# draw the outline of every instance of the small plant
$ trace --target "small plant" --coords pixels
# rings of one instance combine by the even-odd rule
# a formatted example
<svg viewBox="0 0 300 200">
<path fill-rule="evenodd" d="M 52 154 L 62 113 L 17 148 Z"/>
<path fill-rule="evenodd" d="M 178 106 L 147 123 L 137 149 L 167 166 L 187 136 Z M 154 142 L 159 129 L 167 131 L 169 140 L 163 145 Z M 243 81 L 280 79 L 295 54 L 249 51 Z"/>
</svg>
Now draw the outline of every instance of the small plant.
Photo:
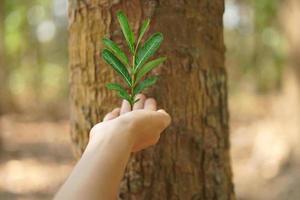
<svg viewBox="0 0 300 200">
<path fill-rule="evenodd" d="M 166 60 L 166 57 L 161 57 L 148 62 L 149 58 L 158 50 L 163 40 L 163 36 L 162 33 L 155 33 L 152 35 L 141 45 L 141 41 L 144 35 L 149 28 L 150 19 L 146 19 L 143 23 L 139 31 L 138 39 L 136 40 L 133 32 L 130 26 L 127 18 L 122 11 L 117 12 L 117 17 L 123 33 L 125 39 L 129 48 L 130 55 L 130 60 L 123 51 L 119 48 L 117 44 L 108 38 L 104 38 L 103 42 L 106 48 L 102 52 L 102 57 L 122 78 L 125 82 L 126 87 L 124 87 L 120 84 L 116 83 L 109 83 L 105 86 L 111 90 L 116 90 L 121 98 L 127 100 L 131 106 L 140 99 L 135 99 L 136 95 L 152 85 L 157 81 L 158 76 L 151 76 L 147 78 L 144 78 L 146 74 Z"/>
</svg>

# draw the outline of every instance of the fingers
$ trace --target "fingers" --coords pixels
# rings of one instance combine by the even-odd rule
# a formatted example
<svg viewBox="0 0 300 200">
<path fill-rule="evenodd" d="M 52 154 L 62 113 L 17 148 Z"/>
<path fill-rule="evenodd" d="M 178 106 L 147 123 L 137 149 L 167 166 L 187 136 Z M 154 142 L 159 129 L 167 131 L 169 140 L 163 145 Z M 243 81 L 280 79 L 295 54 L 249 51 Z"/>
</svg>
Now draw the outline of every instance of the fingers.
<svg viewBox="0 0 300 200">
<path fill-rule="evenodd" d="M 171 122 L 171 117 L 170 116 L 165 110 L 161 109 L 157 111 L 157 112 L 161 114 L 161 118 L 164 123 L 164 126 L 167 127 Z"/>
<path fill-rule="evenodd" d="M 131 107 L 128 101 L 127 100 L 123 100 L 122 103 L 121 110 L 120 111 L 120 115 L 124 114 L 131 111 Z"/>
<path fill-rule="evenodd" d="M 157 104 L 154 98 L 148 98 L 147 100 L 146 98 L 144 105 L 144 109 L 147 110 L 156 111 L 157 109 Z"/>
<path fill-rule="evenodd" d="M 146 99 L 146 96 L 142 94 L 137 94 L 135 99 L 139 99 L 133 106 L 133 110 L 142 109 L 144 108 L 144 104 Z"/>
<path fill-rule="evenodd" d="M 134 110 L 143 109 L 147 110 L 156 111 L 157 109 L 157 107 L 156 102 L 154 98 L 145 98 L 147 97 L 143 94 L 138 94 L 136 97 L 136 99 L 140 99 L 134 104 L 133 109 Z"/>
<path fill-rule="evenodd" d="M 136 110 L 143 109 L 151 111 L 156 111 L 157 109 L 157 104 L 155 99 L 153 98 L 148 98 L 143 94 L 138 94 L 135 99 L 139 99 L 133 106 L 132 110 Z M 120 111 L 120 115 L 124 114 L 131 111 L 131 107 L 128 101 L 124 100 L 123 99 L 122 104 Z M 164 113 L 166 113 L 165 110 Z"/>
<path fill-rule="evenodd" d="M 107 121 L 113 119 L 113 115 L 110 111 L 110 113 L 108 113 L 104 116 L 103 121 Z"/>
<path fill-rule="evenodd" d="M 117 117 L 120 115 L 120 108 L 116 108 L 111 112 Z"/>
<path fill-rule="evenodd" d="M 106 114 L 103 120 L 104 121 L 112 120 L 113 119 L 119 116 L 120 114 L 120 108 L 116 108 L 111 112 Z"/>
</svg>

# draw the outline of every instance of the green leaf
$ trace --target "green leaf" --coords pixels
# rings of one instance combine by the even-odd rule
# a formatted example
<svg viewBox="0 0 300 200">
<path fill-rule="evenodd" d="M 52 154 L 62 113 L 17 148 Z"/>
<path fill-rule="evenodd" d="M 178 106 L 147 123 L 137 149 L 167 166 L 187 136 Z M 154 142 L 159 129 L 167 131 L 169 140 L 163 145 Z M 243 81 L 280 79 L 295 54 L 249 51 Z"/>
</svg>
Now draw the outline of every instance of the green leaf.
<svg viewBox="0 0 300 200">
<path fill-rule="evenodd" d="M 142 91 L 147 88 L 156 83 L 157 79 L 159 78 L 155 76 L 151 76 L 153 77 L 150 77 L 141 82 L 141 83 L 134 88 L 134 96 Z"/>
<path fill-rule="evenodd" d="M 127 100 L 131 105 L 132 103 L 131 102 L 131 98 L 129 94 L 125 91 L 119 91 L 119 93 L 118 93 L 121 98 Z"/>
<path fill-rule="evenodd" d="M 106 84 L 106 87 L 111 90 L 115 90 L 118 91 L 119 96 L 123 99 L 127 100 L 130 104 L 131 100 L 131 98 L 129 94 L 128 93 L 125 88 L 123 88 L 120 84 L 116 83 L 110 83 Z"/>
<path fill-rule="evenodd" d="M 106 87 L 111 90 L 121 91 L 126 92 L 126 89 L 119 84 L 117 83 L 109 83 L 105 85 L 107 86 Z"/>
<path fill-rule="evenodd" d="M 137 43 L 138 44 L 139 44 L 144 35 L 148 29 L 149 28 L 150 20 L 151 19 L 146 19 L 143 23 L 140 29 L 139 36 Z"/>
<path fill-rule="evenodd" d="M 129 48 L 132 53 L 134 53 L 134 46 L 135 40 L 133 32 L 130 26 L 127 18 L 123 12 L 122 11 L 118 11 L 120 12 L 117 12 L 117 17 L 122 30 L 124 36 L 128 44 Z"/>
<path fill-rule="evenodd" d="M 115 71 L 121 75 L 121 76 L 130 87 L 132 83 L 132 82 L 131 78 L 127 69 L 121 61 L 108 50 L 106 49 L 104 49 L 102 53 L 102 56 L 105 61 L 112 66 L 112 67 Z"/>
<path fill-rule="evenodd" d="M 162 57 L 151 61 L 147 63 L 142 67 L 141 68 L 137 73 L 136 82 L 137 82 L 145 75 L 160 64 L 166 60 L 166 57 Z"/>
<path fill-rule="evenodd" d="M 160 47 L 161 43 L 163 40 L 163 35 L 160 33 L 156 33 L 152 35 L 138 51 L 135 62 L 135 71 L 137 71 L 158 49 Z"/>
<path fill-rule="evenodd" d="M 107 38 L 104 38 L 103 41 L 104 45 L 119 58 L 119 59 L 124 65 L 129 66 L 129 61 L 125 53 L 120 49 L 116 43 L 111 40 Z"/>
</svg>

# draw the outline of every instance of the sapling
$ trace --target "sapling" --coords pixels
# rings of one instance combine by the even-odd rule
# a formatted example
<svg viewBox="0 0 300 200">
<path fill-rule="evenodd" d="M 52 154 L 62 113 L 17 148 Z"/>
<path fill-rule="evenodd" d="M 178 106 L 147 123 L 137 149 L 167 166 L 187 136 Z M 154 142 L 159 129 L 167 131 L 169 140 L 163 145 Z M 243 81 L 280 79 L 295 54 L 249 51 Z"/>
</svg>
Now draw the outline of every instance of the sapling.
<svg viewBox="0 0 300 200">
<path fill-rule="evenodd" d="M 132 107 L 134 103 L 140 99 L 136 99 L 136 95 L 141 92 L 145 89 L 153 85 L 157 81 L 158 77 L 156 76 L 145 77 L 150 71 L 157 67 L 166 60 L 166 57 L 162 57 L 152 60 L 148 62 L 149 58 L 152 57 L 159 48 L 163 40 L 163 34 L 158 32 L 153 34 L 142 44 L 142 39 L 145 34 L 149 29 L 150 19 L 145 19 L 140 28 L 139 33 L 137 41 L 131 27 L 125 14 L 120 10 L 117 14 L 117 18 L 121 28 L 124 37 L 128 46 L 129 50 L 130 56 L 126 55 L 117 44 L 108 38 L 104 38 L 103 41 L 105 48 L 102 52 L 102 57 L 121 77 L 124 81 L 126 83 L 122 85 L 118 83 L 109 83 L 105 85 L 108 89 L 117 91 L 120 97 L 128 101 Z"/>
</svg>

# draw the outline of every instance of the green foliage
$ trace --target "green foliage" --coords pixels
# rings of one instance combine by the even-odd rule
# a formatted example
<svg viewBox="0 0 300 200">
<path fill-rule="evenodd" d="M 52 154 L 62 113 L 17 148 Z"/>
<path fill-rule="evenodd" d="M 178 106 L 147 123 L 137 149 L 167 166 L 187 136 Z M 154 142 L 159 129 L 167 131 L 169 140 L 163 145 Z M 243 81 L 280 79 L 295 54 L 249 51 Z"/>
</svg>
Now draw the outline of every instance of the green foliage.
<svg viewBox="0 0 300 200">
<path fill-rule="evenodd" d="M 129 61 L 125 53 L 118 47 L 116 43 L 115 43 L 109 39 L 108 38 L 104 38 L 103 41 L 104 45 L 112 52 L 113 52 L 124 65 L 129 66 Z"/>
<path fill-rule="evenodd" d="M 105 85 L 107 86 L 106 87 L 111 90 L 115 90 L 119 92 L 126 92 L 126 89 L 121 86 L 120 84 L 116 83 L 109 83 Z"/>
<path fill-rule="evenodd" d="M 121 77 L 125 80 L 129 87 L 130 85 L 131 87 L 132 81 L 130 75 L 127 70 L 127 69 L 113 53 L 106 49 L 104 49 L 102 53 L 102 58 L 108 63 L 106 64 L 110 64 L 115 71 L 121 75 Z"/>
<path fill-rule="evenodd" d="M 142 65 L 155 53 L 160 46 L 161 42 L 163 41 L 163 37 L 161 33 L 156 33 L 152 35 L 138 51 L 135 62 L 135 68 L 134 66 L 135 71 L 139 70 Z"/>
<path fill-rule="evenodd" d="M 118 20 L 122 30 L 124 36 L 126 40 L 128 45 L 131 52 L 134 53 L 134 45 L 135 41 L 134 34 L 131 28 L 127 19 L 127 18 L 122 11 L 119 11 L 117 14 Z"/>
<path fill-rule="evenodd" d="M 148 19 L 146 19 L 143 23 L 139 33 L 138 41 L 137 42 L 137 46 L 138 46 L 145 33 L 146 33 L 149 28 L 150 20 Z"/>
<path fill-rule="evenodd" d="M 283 15 L 278 15 L 281 8 L 281 4 L 279 0 L 244 0 L 240 1 L 230 0 L 226 3 L 228 3 L 239 11 L 239 15 L 240 21 L 234 27 L 228 27 L 224 26 L 227 60 L 228 72 L 231 80 L 229 84 L 230 91 L 237 92 L 245 88 L 262 94 L 276 91 L 280 89 L 283 79 L 282 73 L 287 58 L 286 55 L 286 39 L 284 35 L 283 27 L 280 23 L 279 17 Z M 232 10 L 228 9 L 226 12 L 231 13 Z M 241 51 L 241 46 L 244 49 Z"/>
<path fill-rule="evenodd" d="M 255 25 L 255 26 L 258 30 L 256 31 L 261 31 L 265 28 L 272 25 L 272 24 L 277 21 L 273 19 L 276 19 L 280 4 L 280 0 L 271 0 L 273 1 L 265 0 L 252 0 L 253 2 L 253 7 L 255 15 L 254 21 Z"/>
<path fill-rule="evenodd" d="M 157 77 L 155 76 L 151 76 L 153 77 L 150 77 L 146 79 L 137 85 L 134 89 L 134 90 L 133 94 L 135 95 L 139 93 L 143 90 L 151 86 L 156 83 L 157 79 Z"/>
<path fill-rule="evenodd" d="M 118 46 L 118 45 L 108 38 L 104 38 L 103 42 L 106 48 L 102 52 L 102 57 L 121 77 L 125 82 L 127 86 L 125 87 L 117 83 L 108 83 L 106 86 L 108 89 L 117 91 L 120 97 L 128 101 L 132 105 L 139 100 L 134 98 L 136 95 L 156 83 L 158 77 L 154 76 L 147 78 L 143 79 L 145 75 L 165 61 L 166 57 L 157 58 L 147 63 L 148 59 L 153 56 L 160 46 L 163 40 L 163 35 L 160 33 L 154 33 L 144 44 L 139 47 L 143 37 L 149 28 L 150 20 L 146 19 L 143 23 L 140 29 L 137 42 L 135 44 L 135 37 L 132 30 L 130 26 L 127 18 L 122 11 L 117 12 L 117 17 L 125 39 L 128 45 L 131 55 L 131 59 L 128 59 L 126 55 Z M 129 60 L 131 60 L 132 65 L 129 64 Z"/>
<path fill-rule="evenodd" d="M 156 59 L 147 63 L 138 71 L 137 70 L 137 75 L 136 80 L 137 82 L 141 80 L 141 78 L 153 69 L 157 67 L 166 60 L 166 57 L 163 57 Z"/>
<path fill-rule="evenodd" d="M 54 1 L 36 0 L 28 0 L 24 1 L 16 0 L 0 0 L 3 11 L 0 14 L 0 35 L 4 36 L 1 40 L 0 45 L 3 45 L 3 60 L 4 64 L 0 68 L 4 70 L 5 76 L 2 81 L 4 88 L 11 99 L 15 110 L 25 111 L 31 111 L 32 108 L 48 108 L 52 106 L 63 105 L 67 102 L 68 96 L 68 68 L 66 67 L 68 62 L 67 57 L 67 39 L 68 35 L 66 31 L 67 23 L 67 16 L 61 13 L 57 16 L 57 9 L 64 11 L 64 3 L 55 6 Z M 47 42 L 41 41 L 40 36 L 45 36 L 44 32 L 50 29 L 54 29 L 54 33 Z M 56 109 L 60 112 L 68 112 L 63 109 Z M 39 30 L 44 30 L 43 33 Z"/>
</svg>

